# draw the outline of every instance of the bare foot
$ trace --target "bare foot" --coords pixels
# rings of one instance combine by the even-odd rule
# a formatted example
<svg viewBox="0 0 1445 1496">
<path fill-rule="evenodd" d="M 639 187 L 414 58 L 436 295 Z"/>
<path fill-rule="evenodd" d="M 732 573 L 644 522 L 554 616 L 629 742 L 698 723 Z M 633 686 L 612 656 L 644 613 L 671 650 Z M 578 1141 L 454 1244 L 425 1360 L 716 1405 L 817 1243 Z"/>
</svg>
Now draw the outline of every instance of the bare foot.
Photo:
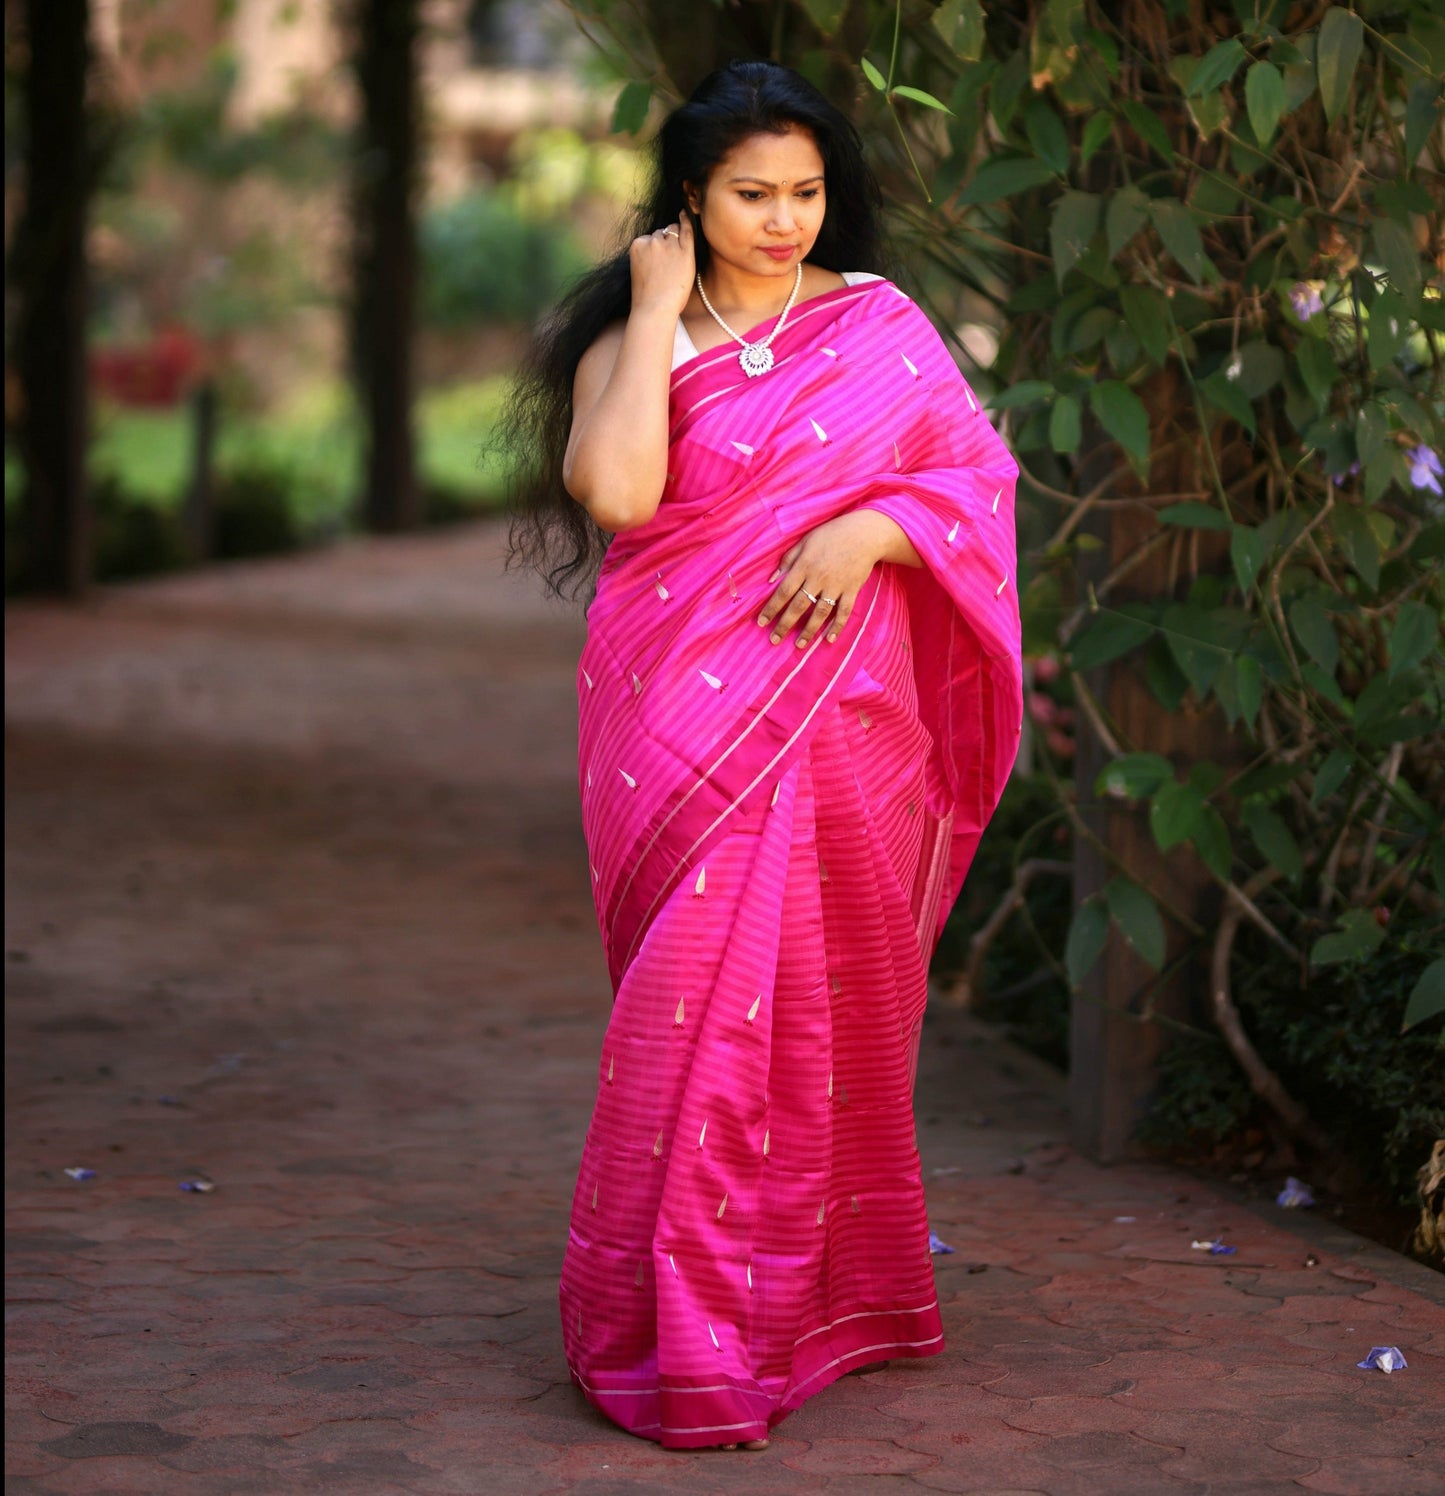
<svg viewBox="0 0 1445 1496">
<path fill-rule="evenodd" d="M 717 1446 L 721 1451 L 736 1451 L 740 1448 L 744 1450 L 755 1451 L 766 1449 L 770 1443 L 767 1439 L 745 1441 L 741 1443 L 728 1443 Z"/>
</svg>

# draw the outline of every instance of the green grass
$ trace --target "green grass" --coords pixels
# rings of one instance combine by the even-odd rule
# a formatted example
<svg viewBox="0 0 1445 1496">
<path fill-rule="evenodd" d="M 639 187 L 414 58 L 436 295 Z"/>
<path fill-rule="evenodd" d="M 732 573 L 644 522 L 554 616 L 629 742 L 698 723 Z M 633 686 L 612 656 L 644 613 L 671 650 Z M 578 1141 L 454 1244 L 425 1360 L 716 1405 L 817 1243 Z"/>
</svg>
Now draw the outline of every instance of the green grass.
<svg viewBox="0 0 1445 1496">
<path fill-rule="evenodd" d="M 265 416 L 220 413 L 215 464 L 221 476 L 259 469 L 284 475 L 295 518 L 303 531 L 343 525 L 359 490 L 362 455 L 361 429 L 349 392 L 340 383 L 313 387 L 280 412 Z M 499 377 L 425 392 L 417 403 L 418 466 L 424 487 L 445 491 L 452 502 L 482 510 L 501 503 L 503 470 L 499 456 L 485 453 L 505 396 L 507 378 Z M 94 411 L 89 467 L 94 479 L 110 478 L 132 501 L 170 510 L 180 504 L 190 473 L 192 435 L 190 409 L 145 410 L 104 405 Z M 6 503 L 12 502 L 18 490 L 18 464 L 6 449 Z"/>
</svg>

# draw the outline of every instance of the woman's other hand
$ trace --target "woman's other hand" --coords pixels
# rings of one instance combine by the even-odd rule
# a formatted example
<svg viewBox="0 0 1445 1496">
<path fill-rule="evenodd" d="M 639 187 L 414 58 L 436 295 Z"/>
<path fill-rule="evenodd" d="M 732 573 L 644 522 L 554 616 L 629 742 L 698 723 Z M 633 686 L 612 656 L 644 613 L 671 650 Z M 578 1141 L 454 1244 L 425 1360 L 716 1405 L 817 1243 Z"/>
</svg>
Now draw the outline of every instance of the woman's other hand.
<svg viewBox="0 0 1445 1496">
<path fill-rule="evenodd" d="M 685 212 L 679 222 L 634 239 L 629 248 L 633 309 L 643 311 L 662 310 L 675 317 L 680 316 L 691 295 L 696 275 L 693 232 L 688 216 Z"/>
<path fill-rule="evenodd" d="M 784 554 L 776 577 L 778 585 L 759 615 L 758 626 L 771 629 L 770 641 L 777 645 L 801 622 L 796 645 L 805 649 L 825 626 L 828 643 L 836 639 L 848 621 L 859 592 L 877 563 L 885 561 L 916 567 L 922 562 L 900 525 L 884 514 L 863 508 L 837 517 L 812 530 Z"/>
</svg>

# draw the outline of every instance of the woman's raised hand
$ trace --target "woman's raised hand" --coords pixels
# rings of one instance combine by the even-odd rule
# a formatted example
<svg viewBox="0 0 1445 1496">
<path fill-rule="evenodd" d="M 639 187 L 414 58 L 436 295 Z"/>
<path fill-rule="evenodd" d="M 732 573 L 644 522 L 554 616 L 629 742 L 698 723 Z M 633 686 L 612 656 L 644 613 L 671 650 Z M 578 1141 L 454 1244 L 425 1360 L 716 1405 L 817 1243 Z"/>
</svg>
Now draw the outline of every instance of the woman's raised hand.
<svg viewBox="0 0 1445 1496">
<path fill-rule="evenodd" d="M 673 316 L 680 316 L 691 294 L 696 273 L 695 265 L 693 231 L 688 215 L 684 213 L 678 222 L 632 240 L 629 250 L 633 309 L 664 310 Z"/>
</svg>

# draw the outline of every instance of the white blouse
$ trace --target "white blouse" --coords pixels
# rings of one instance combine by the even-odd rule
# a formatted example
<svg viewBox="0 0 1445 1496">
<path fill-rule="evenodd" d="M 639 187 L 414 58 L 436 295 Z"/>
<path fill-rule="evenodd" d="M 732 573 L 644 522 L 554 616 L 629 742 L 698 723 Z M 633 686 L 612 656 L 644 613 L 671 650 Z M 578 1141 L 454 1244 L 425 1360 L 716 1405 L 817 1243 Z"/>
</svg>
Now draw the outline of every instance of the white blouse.
<svg viewBox="0 0 1445 1496">
<path fill-rule="evenodd" d="M 671 367 L 674 371 L 679 365 L 696 356 L 699 352 L 679 317 L 675 334 Z M 884 278 L 872 272 L 842 272 L 845 283 L 850 286 L 869 281 Z"/>
</svg>

